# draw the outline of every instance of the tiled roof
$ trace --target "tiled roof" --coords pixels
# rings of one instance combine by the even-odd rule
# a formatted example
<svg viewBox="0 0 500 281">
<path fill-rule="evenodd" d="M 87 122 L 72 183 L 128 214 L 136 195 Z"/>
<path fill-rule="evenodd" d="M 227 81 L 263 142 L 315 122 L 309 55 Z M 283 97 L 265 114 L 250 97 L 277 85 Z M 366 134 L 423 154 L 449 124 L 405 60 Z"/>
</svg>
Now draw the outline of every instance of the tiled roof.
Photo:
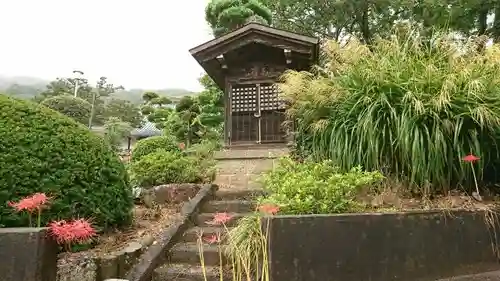
<svg viewBox="0 0 500 281">
<path fill-rule="evenodd" d="M 152 122 L 146 121 L 142 127 L 140 128 L 136 128 L 131 131 L 131 135 L 135 137 L 147 137 L 160 135 L 162 134 L 162 130 L 158 129 Z"/>
</svg>

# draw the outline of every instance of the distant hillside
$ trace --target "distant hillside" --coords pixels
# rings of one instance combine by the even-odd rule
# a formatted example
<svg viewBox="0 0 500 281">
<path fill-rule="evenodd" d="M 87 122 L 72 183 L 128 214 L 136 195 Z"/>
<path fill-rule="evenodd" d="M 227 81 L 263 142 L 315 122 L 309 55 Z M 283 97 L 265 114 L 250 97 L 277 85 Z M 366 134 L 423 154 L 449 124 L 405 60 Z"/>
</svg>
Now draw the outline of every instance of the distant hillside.
<svg viewBox="0 0 500 281">
<path fill-rule="evenodd" d="M 6 76 L 0 75 L 0 89 L 4 89 L 16 84 L 19 85 L 26 86 L 43 87 L 49 82 L 47 81 L 39 78 L 23 76 Z"/>
<path fill-rule="evenodd" d="M 27 99 L 31 99 L 40 93 L 45 90 L 45 86 L 50 82 L 39 78 L 18 76 L 14 77 L 0 76 L 0 93 L 3 93 L 20 98 Z M 142 103 L 142 93 L 149 91 L 155 92 L 163 96 L 167 96 L 173 99 L 180 98 L 183 96 L 196 94 L 196 93 L 183 89 L 173 88 L 171 89 L 168 88 L 164 89 L 156 90 L 134 89 L 124 90 L 113 94 L 112 97 L 130 101 L 137 104 Z"/>
<path fill-rule="evenodd" d="M 131 101 L 133 103 L 142 103 L 142 94 L 149 91 L 158 93 L 161 96 L 167 96 L 175 100 L 176 98 L 179 99 L 184 96 L 194 95 L 197 93 L 183 89 L 179 89 L 174 88 L 170 89 L 151 90 L 139 89 L 133 89 L 121 91 L 112 94 L 112 97 Z"/>
</svg>

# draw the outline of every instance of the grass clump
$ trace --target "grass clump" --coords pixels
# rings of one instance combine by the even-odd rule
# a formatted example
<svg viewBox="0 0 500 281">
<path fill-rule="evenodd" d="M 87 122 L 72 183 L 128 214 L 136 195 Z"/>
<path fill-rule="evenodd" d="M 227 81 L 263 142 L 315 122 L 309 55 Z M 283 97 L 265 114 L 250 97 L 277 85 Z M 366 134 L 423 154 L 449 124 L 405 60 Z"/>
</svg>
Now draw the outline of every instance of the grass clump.
<svg viewBox="0 0 500 281">
<path fill-rule="evenodd" d="M 343 47 L 334 42 L 328 43 L 325 54 L 328 61 L 320 74 L 291 71 L 285 74 L 280 88 L 291 106 L 287 113 L 297 121 L 297 137 L 299 150 L 317 160 L 330 159 L 345 172 L 358 165 L 368 170 L 378 170 L 405 182 L 417 193 L 421 193 L 424 186 L 432 186 L 432 192 L 446 192 L 459 183 L 471 186 L 472 176 L 471 170 L 460 159 L 471 152 L 483 159 L 476 167 L 478 177 L 491 180 L 499 157 L 500 97 L 498 93 L 500 89 L 500 48 L 496 45 L 480 53 L 473 43 L 459 44 L 448 36 L 440 35 L 425 43 L 415 33 L 407 36 L 394 36 L 390 39 L 376 41 L 370 48 L 354 41 Z"/>
<path fill-rule="evenodd" d="M 355 167 L 344 173 L 330 160 L 321 161 L 317 163 L 312 161 L 296 162 L 289 158 L 282 158 L 276 168 L 263 177 L 263 183 L 269 195 L 261 199 L 261 203 L 268 203 L 280 206 L 280 214 L 319 214 L 342 213 L 356 211 L 364 207 L 355 199 L 361 190 L 361 189 L 377 185 L 384 178 L 380 172 L 368 172 L 362 171 L 361 167 Z"/>
</svg>

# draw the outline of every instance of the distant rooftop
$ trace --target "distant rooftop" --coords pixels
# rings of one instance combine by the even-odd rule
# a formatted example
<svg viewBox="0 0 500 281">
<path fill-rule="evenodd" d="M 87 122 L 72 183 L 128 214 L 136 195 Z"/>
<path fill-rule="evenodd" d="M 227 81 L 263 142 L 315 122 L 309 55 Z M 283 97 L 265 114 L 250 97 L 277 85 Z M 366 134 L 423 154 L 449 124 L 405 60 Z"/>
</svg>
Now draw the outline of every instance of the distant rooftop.
<svg viewBox="0 0 500 281">
<path fill-rule="evenodd" d="M 146 137 L 162 135 L 163 131 L 157 128 L 156 128 L 155 124 L 149 121 L 145 120 L 144 125 L 140 128 L 135 128 L 130 132 L 130 136 L 137 137 Z M 96 133 L 100 134 L 104 134 L 105 130 L 104 126 L 93 126 L 91 130 Z"/>
<path fill-rule="evenodd" d="M 144 125 L 140 128 L 136 128 L 131 131 L 131 136 L 138 137 L 146 137 L 162 135 L 163 131 L 157 128 L 156 128 L 155 124 L 149 121 L 145 121 Z"/>
</svg>

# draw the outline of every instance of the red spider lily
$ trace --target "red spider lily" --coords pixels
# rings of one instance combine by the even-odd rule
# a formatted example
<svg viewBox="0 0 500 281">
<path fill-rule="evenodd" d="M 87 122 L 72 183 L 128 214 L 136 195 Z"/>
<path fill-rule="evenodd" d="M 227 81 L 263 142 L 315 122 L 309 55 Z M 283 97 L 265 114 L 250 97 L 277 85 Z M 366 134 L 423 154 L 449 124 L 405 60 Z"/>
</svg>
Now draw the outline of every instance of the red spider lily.
<svg viewBox="0 0 500 281">
<path fill-rule="evenodd" d="M 472 154 L 470 154 L 466 156 L 461 159 L 465 162 L 469 162 L 472 163 L 477 161 L 481 159 L 480 158 Z"/>
<path fill-rule="evenodd" d="M 259 211 L 260 211 L 267 214 L 274 215 L 278 213 L 280 209 L 279 206 L 271 204 L 266 204 L 258 207 Z"/>
<path fill-rule="evenodd" d="M 203 240 L 207 243 L 212 244 L 216 243 L 220 243 L 220 237 L 218 235 L 214 234 L 211 235 L 207 237 L 204 237 Z"/>
<path fill-rule="evenodd" d="M 214 225 L 224 225 L 232 219 L 232 216 L 225 212 L 223 213 L 216 213 L 211 221 L 207 222 L 207 224 Z"/>
<path fill-rule="evenodd" d="M 97 234 L 91 224 L 87 221 L 83 219 L 79 219 L 72 221 L 68 222 L 64 220 L 52 222 L 49 225 L 49 230 L 51 234 L 56 240 L 60 244 L 64 244 L 68 245 L 72 243 L 83 243 L 87 242 Z"/>
<path fill-rule="evenodd" d="M 179 143 L 178 146 L 180 150 L 184 150 L 185 148 L 185 143 L 181 142 L 183 143 Z"/>
<path fill-rule="evenodd" d="M 20 200 L 19 202 L 9 202 L 8 204 L 9 206 L 14 208 L 18 212 L 22 211 L 26 211 L 30 213 L 32 213 L 36 211 L 39 211 L 49 202 L 50 198 L 43 193 L 35 193 L 33 195 Z"/>
</svg>

